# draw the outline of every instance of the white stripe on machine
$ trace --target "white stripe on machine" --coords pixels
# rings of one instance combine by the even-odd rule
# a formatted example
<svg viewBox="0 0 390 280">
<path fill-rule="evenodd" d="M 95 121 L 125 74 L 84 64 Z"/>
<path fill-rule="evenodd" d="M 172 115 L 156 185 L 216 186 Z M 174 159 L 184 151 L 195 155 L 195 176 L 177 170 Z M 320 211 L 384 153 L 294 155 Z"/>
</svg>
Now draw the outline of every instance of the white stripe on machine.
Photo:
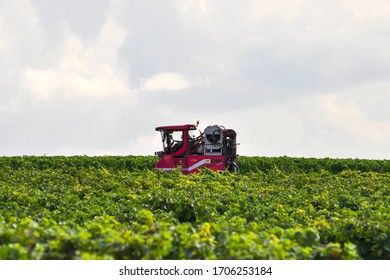
<svg viewBox="0 0 390 280">
<path fill-rule="evenodd" d="M 193 165 L 188 168 L 188 171 L 191 171 L 207 163 L 211 163 L 211 159 L 204 159 L 200 161 Z"/>
<path fill-rule="evenodd" d="M 204 159 L 196 163 L 188 168 L 181 168 L 182 171 L 191 171 L 204 165 L 205 164 L 211 163 L 211 159 Z M 177 168 L 157 168 L 158 170 L 171 171 Z"/>
</svg>

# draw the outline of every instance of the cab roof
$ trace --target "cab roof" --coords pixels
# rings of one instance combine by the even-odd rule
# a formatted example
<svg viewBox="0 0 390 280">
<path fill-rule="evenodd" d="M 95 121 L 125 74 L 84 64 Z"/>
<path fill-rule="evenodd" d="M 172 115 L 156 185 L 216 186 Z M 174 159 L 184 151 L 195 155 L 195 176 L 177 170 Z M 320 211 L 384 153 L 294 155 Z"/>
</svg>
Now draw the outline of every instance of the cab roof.
<svg viewBox="0 0 390 280">
<path fill-rule="evenodd" d="M 196 130 L 196 125 L 192 124 L 186 124 L 184 125 L 178 125 L 162 126 L 156 127 L 155 131 L 160 131 L 164 130 L 169 131 L 175 131 L 192 130 Z"/>
</svg>

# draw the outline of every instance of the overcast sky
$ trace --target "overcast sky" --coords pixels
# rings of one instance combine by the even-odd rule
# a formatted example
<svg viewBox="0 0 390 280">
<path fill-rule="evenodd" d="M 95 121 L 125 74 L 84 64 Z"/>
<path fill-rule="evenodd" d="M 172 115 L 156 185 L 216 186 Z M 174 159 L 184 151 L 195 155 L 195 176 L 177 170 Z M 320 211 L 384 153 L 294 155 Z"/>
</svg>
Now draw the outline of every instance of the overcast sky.
<svg viewBox="0 0 390 280">
<path fill-rule="evenodd" d="M 235 129 L 238 134 L 238 154 L 250 156 L 277 156 L 390 159 L 390 9 L 390 0 L 114 0 L 0 0 L 0 155 L 151 155 L 162 147 L 160 137 L 155 130 L 156 126 L 200 122 L 200 129 L 216 124 Z"/>
</svg>

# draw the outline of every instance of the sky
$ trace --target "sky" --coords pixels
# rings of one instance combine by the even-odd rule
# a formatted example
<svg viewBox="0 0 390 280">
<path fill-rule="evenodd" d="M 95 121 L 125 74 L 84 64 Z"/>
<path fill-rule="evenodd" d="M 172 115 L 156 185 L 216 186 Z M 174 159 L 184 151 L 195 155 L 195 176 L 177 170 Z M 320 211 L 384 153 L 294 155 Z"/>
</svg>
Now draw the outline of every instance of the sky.
<svg viewBox="0 0 390 280">
<path fill-rule="evenodd" d="M 0 0 L 0 156 L 43 155 L 151 155 L 162 148 L 160 136 L 154 127 L 200 122 L 199 129 L 218 124 L 237 131 L 238 154 L 245 156 L 273 156 L 390 159 L 390 22 L 390 1 L 384 0 L 136 0 Z"/>
</svg>

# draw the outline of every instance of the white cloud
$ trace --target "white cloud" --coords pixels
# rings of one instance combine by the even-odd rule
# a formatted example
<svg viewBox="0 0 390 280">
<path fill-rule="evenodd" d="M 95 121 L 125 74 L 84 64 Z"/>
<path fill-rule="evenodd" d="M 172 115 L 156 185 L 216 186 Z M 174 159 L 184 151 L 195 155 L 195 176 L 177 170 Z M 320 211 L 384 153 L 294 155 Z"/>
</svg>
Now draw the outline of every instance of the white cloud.
<svg viewBox="0 0 390 280">
<path fill-rule="evenodd" d="M 199 116 L 202 129 L 209 124 L 220 124 L 236 130 L 238 142 L 242 145 L 238 146 L 238 153 L 242 155 L 275 156 L 320 157 L 347 158 L 371 158 L 382 159 L 390 157 L 390 150 L 388 143 L 390 136 L 390 112 L 386 119 L 373 119 L 373 106 L 382 102 L 388 104 L 387 99 L 381 94 L 372 94 L 365 92 L 352 91 L 347 94 L 341 93 L 328 93 L 323 95 L 303 96 L 244 109 L 238 109 L 227 113 L 217 106 L 215 112 Z M 372 103 L 366 111 L 362 107 L 367 100 Z M 374 98 L 379 98 L 375 101 L 370 96 Z"/>
<path fill-rule="evenodd" d="M 151 134 L 147 135 L 142 135 L 138 136 L 135 140 L 131 141 L 128 148 L 129 152 L 133 155 L 154 155 L 154 152 L 162 150 L 162 143 L 160 133 L 156 132 L 153 127 Z"/>
<path fill-rule="evenodd" d="M 39 23 L 39 19 L 30 1 L 0 1 L 0 29 L 1 41 L 0 46 L 6 54 L 2 63 L 11 63 L 7 66 L 13 66 L 18 63 L 34 63 L 39 61 L 42 48 L 46 42 L 43 32 Z"/>
<path fill-rule="evenodd" d="M 329 89 L 348 86 L 390 76 L 390 59 L 389 50 L 390 40 L 386 33 L 389 27 L 389 21 L 370 21 L 354 17 L 350 10 L 342 5 L 340 1 L 305 1 L 304 4 L 294 9 L 293 15 L 289 18 L 279 18 L 277 12 L 273 13 L 272 21 L 260 17 L 258 27 L 240 41 L 240 50 L 238 56 L 238 65 L 245 76 L 254 81 L 260 86 L 266 86 L 274 89 L 280 88 L 285 91 L 307 91 L 310 95 L 315 92 L 322 93 Z"/>
<path fill-rule="evenodd" d="M 1 152 L 35 154 L 39 153 L 90 154 L 151 154 L 161 146 L 154 128 L 159 125 L 192 122 L 199 118 L 203 127 L 209 124 L 220 124 L 238 130 L 239 154 L 252 155 L 330 156 L 390 158 L 390 112 L 387 107 L 390 102 L 390 40 L 388 34 L 390 26 L 390 5 L 387 0 L 329 0 L 313 1 L 307 0 L 243 1 L 181 0 L 155 1 L 127 1 L 119 0 L 73 1 L 0 1 L 0 58 L 0 128 L 3 133 Z M 199 106 L 188 106 L 188 101 L 199 102 Z"/>
<path fill-rule="evenodd" d="M 212 1 L 208 0 L 176 0 L 176 4 L 178 5 L 180 11 L 186 13 L 194 13 L 194 11 L 199 12 L 203 14 L 206 14 L 212 11 Z"/>
<path fill-rule="evenodd" d="M 251 108 L 241 109 L 229 112 L 217 112 L 208 116 L 209 121 L 206 124 L 205 121 L 201 120 L 202 127 L 214 124 L 219 124 L 229 128 L 234 129 L 237 133 L 237 140 L 240 144 L 238 147 L 238 154 L 248 156 L 248 155 L 279 156 L 287 155 L 292 156 L 297 156 L 303 151 L 304 129 L 303 125 L 295 110 L 282 103 L 275 103 L 262 106 L 255 106 Z"/>
<path fill-rule="evenodd" d="M 140 135 L 133 139 L 123 139 L 123 145 L 117 147 L 113 146 L 109 147 L 98 147 L 94 145 L 89 145 L 86 143 L 80 143 L 79 145 L 71 146 L 66 145 L 59 147 L 59 154 L 68 156 L 77 155 L 91 154 L 99 156 L 110 155 L 154 155 L 154 152 L 162 150 L 162 145 L 161 138 L 160 134 L 153 129 L 146 135 Z"/>
<path fill-rule="evenodd" d="M 26 90 L 31 92 L 35 98 L 47 101 L 55 97 L 62 97 L 67 99 L 90 98 L 101 98 L 117 96 L 130 96 L 132 92 L 128 84 L 126 73 L 119 68 L 118 63 L 117 50 L 122 45 L 126 35 L 126 31 L 117 26 L 113 21 L 108 20 L 101 30 L 97 40 L 90 42 L 82 40 L 69 31 L 67 36 L 58 52 L 54 65 L 46 69 L 38 69 L 30 67 L 24 70 L 23 75 L 24 80 L 23 85 Z"/>
<path fill-rule="evenodd" d="M 191 83 L 185 76 L 179 73 L 169 72 L 163 72 L 154 75 L 148 78 L 141 80 L 141 90 L 150 91 L 175 91 L 184 90 L 190 87 Z"/>
<path fill-rule="evenodd" d="M 250 3 L 246 7 L 246 15 L 245 20 L 252 25 L 252 24 L 256 24 L 266 19 L 274 19 L 276 18 L 286 20 L 290 19 L 296 16 L 305 0 L 279 0 L 275 1 L 247 1 Z"/>
<path fill-rule="evenodd" d="M 353 12 L 354 16 L 358 17 L 367 18 L 371 18 L 386 17 L 390 16 L 390 2 L 386 0 L 372 0 L 368 1 L 364 0 L 342 0 L 342 3 L 349 9 Z"/>
<path fill-rule="evenodd" d="M 300 98 L 291 102 L 284 102 L 284 106 L 290 110 L 295 111 L 302 125 L 301 143 L 301 147 L 297 146 L 296 151 L 300 154 L 305 156 L 328 157 L 363 158 L 376 158 L 381 159 L 389 157 L 390 151 L 388 144 L 390 137 L 390 118 L 377 119 L 373 117 L 375 108 L 367 107 L 366 109 L 362 106 L 365 100 L 371 99 L 372 103 L 371 105 L 386 101 L 382 94 L 376 95 L 369 92 L 354 90 L 335 93 L 331 92 L 319 96 L 314 95 L 310 97 Z M 372 100 L 374 97 L 382 97 L 375 101 Z M 370 90 L 374 90 L 371 85 Z"/>
<path fill-rule="evenodd" d="M 3 25 L 3 20 L 0 16 L 0 39 L 1 37 L 0 44 L 0 56 L 4 53 L 5 53 L 9 39 L 8 40 L 8 35 Z"/>
<path fill-rule="evenodd" d="M 336 130 L 340 133 L 349 135 L 351 141 L 356 142 L 378 144 L 384 143 L 390 134 L 390 120 L 386 121 L 379 121 L 371 120 L 358 106 L 355 101 L 351 99 L 343 100 L 341 96 L 337 95 L 330 95 L 321 98 L 323 107 L 325 111 L 325 120 L 329 126 Z"/>
</svg>

